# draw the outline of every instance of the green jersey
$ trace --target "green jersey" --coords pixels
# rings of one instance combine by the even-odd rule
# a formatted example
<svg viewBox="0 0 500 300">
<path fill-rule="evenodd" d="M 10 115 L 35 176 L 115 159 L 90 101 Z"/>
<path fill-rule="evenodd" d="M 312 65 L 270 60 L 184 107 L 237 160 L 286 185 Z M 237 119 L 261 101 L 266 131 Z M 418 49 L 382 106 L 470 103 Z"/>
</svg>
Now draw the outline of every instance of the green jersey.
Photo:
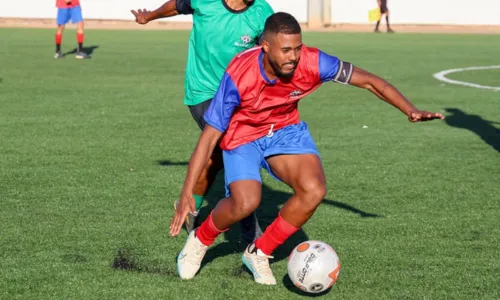
<svg viewBox="0 0 500 300">
<path fill-rule="evenodd" d="M 251 5 L 240 11 L 235 11 L 228 7 L 225 0 L 177 0 L 177 9 L 179 13 L 192 13 L 193 25 L 189 40 L 187 64 L 185 75 L 185 91 L 184 104 L 191 106 L 208 100 L 214 97 L 226 68 L 229 63 L 236 54 L 256 45 L 263 31 L 266 19 L 275 12 L 265 0 L 257 0 Z"/>
</svg>

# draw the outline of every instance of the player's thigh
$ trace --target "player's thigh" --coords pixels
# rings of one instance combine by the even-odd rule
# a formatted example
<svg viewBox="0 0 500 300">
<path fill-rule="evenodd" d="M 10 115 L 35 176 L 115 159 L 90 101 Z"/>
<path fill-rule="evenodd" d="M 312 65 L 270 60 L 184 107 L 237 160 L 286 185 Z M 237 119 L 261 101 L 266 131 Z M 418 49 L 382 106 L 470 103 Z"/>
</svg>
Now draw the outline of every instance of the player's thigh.
<svg viewBox="0 0 500 300">
<path fill-rule="evenodd" d="M 275 176 L 295 189 L 305 188 L 315 185 L 324 185 L 325 179 L 324 172 L 317 148 L 305 122 L 300 122 L 299 124 L 288 126 L 276 132 L 272 137 L 268 147 L 265 152 L 266 162 L 269 171 Z"/>
<path fill-rule="evenodd" d="M 61 26 L 66 24 L 70 21 L 71 17 L 71 13 L 70 8 L 58 8 L 57 13 L 57 17 L 56 22 L 58 26 Z"/>
<path fill-rule="evenodd" d="M 267 161 L 274 175 L 291 187 L 296 192 L 308 192 L 313 191 L 321 193 L 326 189 L 326 181 L 323 167 L 320 158 L 317 154 L 287 154 L 285 155 L 276 155 L 268 158 Z"/>
<path fill-rule="evenodd" d="M 83 17 L 82 15 L 81 6 L 75 6 L 70 9 L 71 11 L 71 19 L 73 24 L 74 24 L 78 23 L 80 28 L 81 25 L 83 30 Z"/>
</svg>

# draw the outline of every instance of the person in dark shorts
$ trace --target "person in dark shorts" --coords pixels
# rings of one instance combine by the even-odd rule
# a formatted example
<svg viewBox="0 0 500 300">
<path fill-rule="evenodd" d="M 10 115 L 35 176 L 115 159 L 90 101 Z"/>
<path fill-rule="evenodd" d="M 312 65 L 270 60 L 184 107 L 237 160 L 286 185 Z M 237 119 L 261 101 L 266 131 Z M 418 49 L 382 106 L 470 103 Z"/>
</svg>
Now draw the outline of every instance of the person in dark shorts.
<svg viewBox="0 0 500 300">
<path fill-rule="evenodd" d="M 381 19 L 384 14 L 386 19 L 387 32 L 389 33 L 393 33 L 394 31 L 390 28 L 389 19 L 389 10 L 387 6 L 387 0 L 377 0 L 381 15 Z M 376 26 L 374 32 L 380 32 L 379 29 L 380 21 L 381 20 L 377 21 Z"/>
</svg>

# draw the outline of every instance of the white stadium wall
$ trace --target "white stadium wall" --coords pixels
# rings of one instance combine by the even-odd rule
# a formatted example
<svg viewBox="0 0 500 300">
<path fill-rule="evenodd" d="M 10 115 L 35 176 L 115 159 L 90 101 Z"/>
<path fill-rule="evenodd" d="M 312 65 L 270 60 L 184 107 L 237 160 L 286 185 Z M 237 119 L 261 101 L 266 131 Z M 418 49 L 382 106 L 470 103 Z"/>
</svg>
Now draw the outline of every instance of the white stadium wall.
<svg viewBox="0 0 500 300">
<path fill-rule="evenodd" d="M 145 8 L 150 10 L 155 9 L 168 0 L 80 0 L 82 8 L 82 12 L 85 19 L 125 20 L 133 20 L 133 16 L 130 12 L 131 9 Z M 36 0 L 14 1 L 0 0 L 0 17 L 7 18 L 38 18 L 42 19 L 55 18 L 56 11 L 55 4 L 56 0 Z M 307 23 L 307 0 L 269 0 L 268 1 L 275 11 L 285 11 L 294 15 L 300 22 Z M 191 17 L 187 15 L 182 15 L 167 19 L 170 21 L 191 22 Z M 290 1 L 294 2 L 294 9 L 290 8 Z"/>
<path fill-rule="evenodd" d="M 391 13 L 391 22 L 395 24 L 431 24 L 454 25 L 500 25 L 500 0 L 388 0 Z M 81 0 L 84 19 L 123 20 L 133 20 L 129 9 L 142 8 L 154 9 L 163 4 L 165 0 Z M 55 19 L 55 0 L 2 1 L 0 3 L 0 18 L 22 18 Z M 368 24 L 368 10 L 376 7 L 377 0 L 331 0 L 330 11 L 330 23 L 335 24 Z M 308 23 L 308 0 L 267 0 L 276 11 L 285 11 L 291 13 L 302 23 Z M 175 22 L 191 22 L 191 16 L 178 16 L 168 20 Z"/>
<path fill-rule="evenodd" d="M 388 7 L 390 11 L 390 22 L 396 24 L 431 24 L 454 25 L 500 25 L 500 0 L 388 0 Z M 331 19 L 333 24 L 337 23 L 344 24 L 368 24 L 368 10 L 372 9 L 377 7 L 377 0 L 331 0 Z"/>
</svg>

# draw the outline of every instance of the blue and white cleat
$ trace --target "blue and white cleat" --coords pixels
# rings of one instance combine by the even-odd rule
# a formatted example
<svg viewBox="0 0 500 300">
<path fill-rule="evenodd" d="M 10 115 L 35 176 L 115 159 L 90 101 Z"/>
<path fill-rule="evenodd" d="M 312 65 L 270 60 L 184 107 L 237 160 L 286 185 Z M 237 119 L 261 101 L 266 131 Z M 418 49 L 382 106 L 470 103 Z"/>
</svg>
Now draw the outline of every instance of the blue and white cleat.
<svg viewBox="0 0 500 300">
<path fill-rule="evenodd" d="M 256 282 L 260 284 L 269 285 L 276 285 L 276 280 L 269 265 L 269 259 L 274 257 L 266 255 L 260 250 L 256 248 L 255 244 L 250 244 L 246 249 L 242 257 L 243 263 L 250 271 L 253 275 Z"/>
<path fill-rule="evenodd" d="M 201 242 L 195 235 L 196 230 L 192 230 L 189 234 L 186 242 L 177 259 L 177 269 L 179 276 L 183 279 L 192 279 L 196 274 L 200 268 L 203 259 L 207 251 L 208 247 L 201 243 Z"/>
</svg>

